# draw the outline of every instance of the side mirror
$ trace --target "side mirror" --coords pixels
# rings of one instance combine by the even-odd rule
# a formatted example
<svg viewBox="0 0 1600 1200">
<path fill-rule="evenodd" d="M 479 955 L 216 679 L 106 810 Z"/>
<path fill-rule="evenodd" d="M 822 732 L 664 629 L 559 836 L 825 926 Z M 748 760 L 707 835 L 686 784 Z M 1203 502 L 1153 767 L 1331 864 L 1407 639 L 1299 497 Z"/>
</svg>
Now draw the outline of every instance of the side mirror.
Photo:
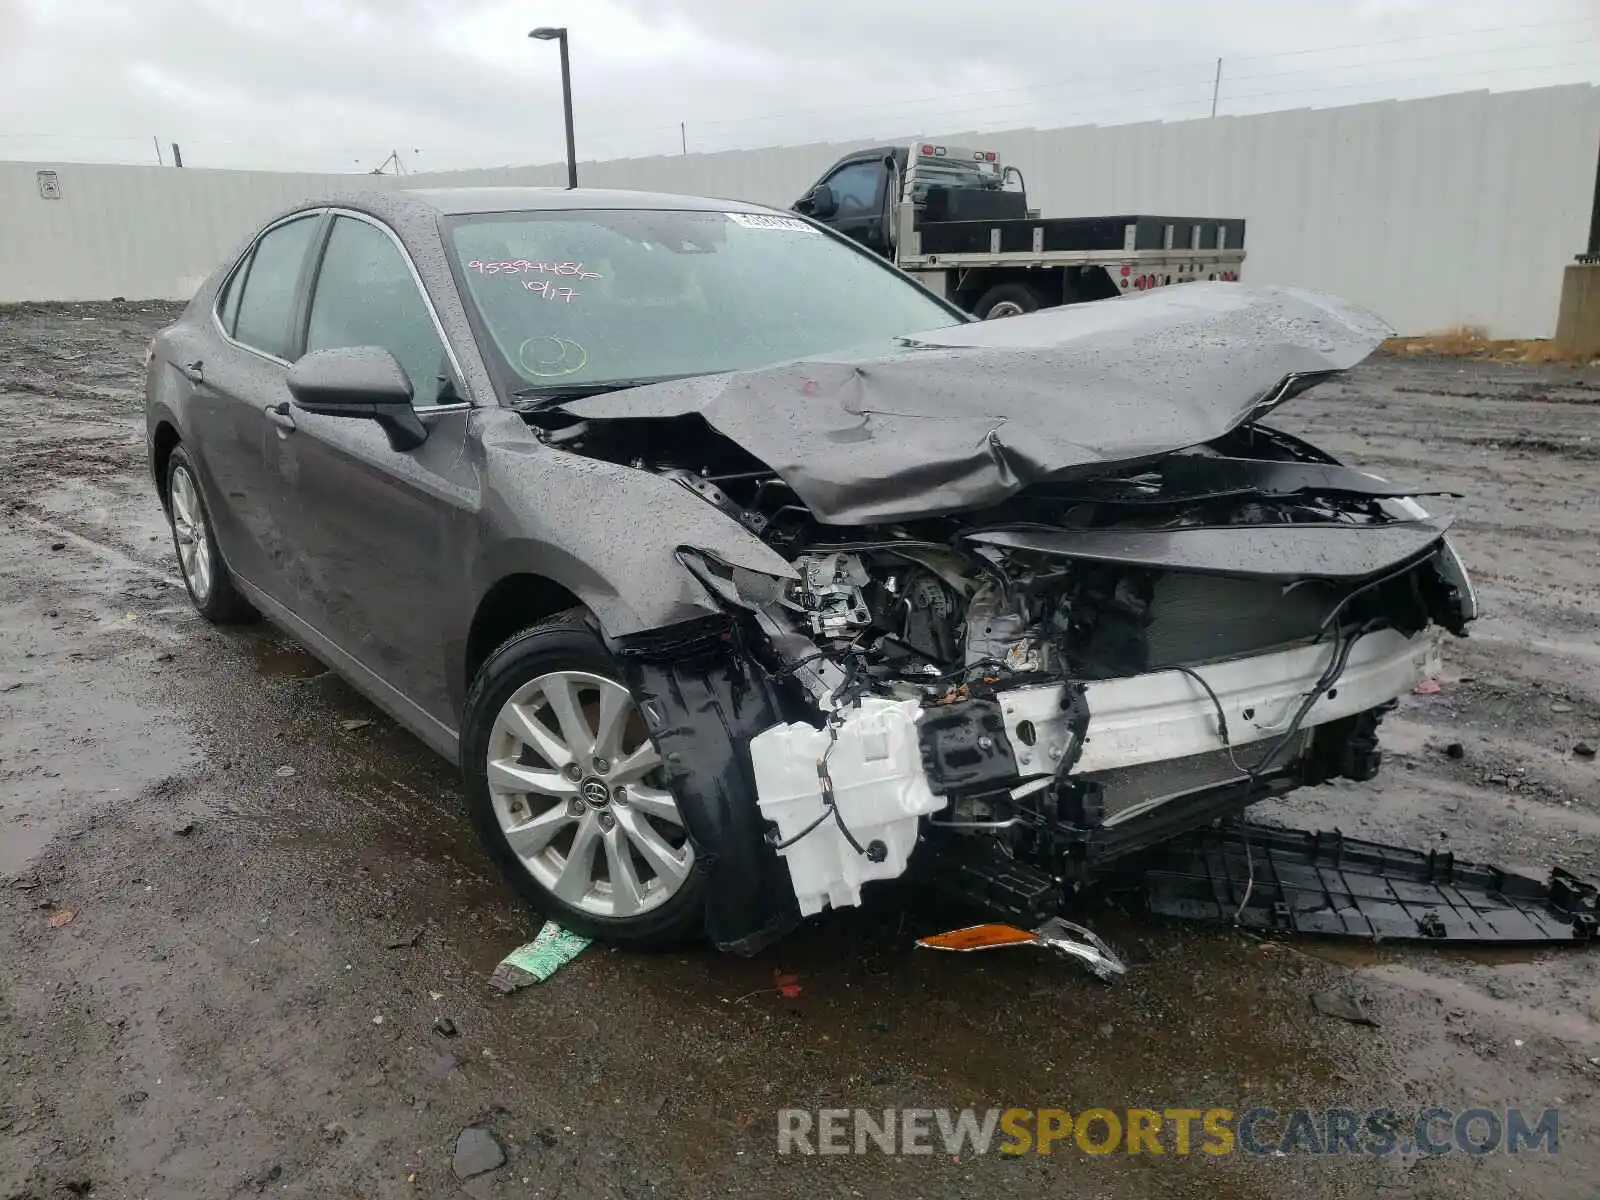
<svg viewBox="0 0 1600 1200">
<path fill-rule="evenodd" d="M 837 200 L 830 186 L 826 184 L 817 184 L 795 206 L 796 210 L 820 220 L 825 220 L 836 214 L 838 210 Z"/>
<path fill-rule="evenodd" d="M 425 441 L 429 432 L 413 409 L 413 388 L 406 374 L 389 350 L 375 346 L 322 349 L 308 353 L 291 367 L 286 382 L 297 406 L 310 413 L 331 416 L 374 419 L 385 431 L 393 448 L 399 452 L 414 449 Z"/>
</svg>

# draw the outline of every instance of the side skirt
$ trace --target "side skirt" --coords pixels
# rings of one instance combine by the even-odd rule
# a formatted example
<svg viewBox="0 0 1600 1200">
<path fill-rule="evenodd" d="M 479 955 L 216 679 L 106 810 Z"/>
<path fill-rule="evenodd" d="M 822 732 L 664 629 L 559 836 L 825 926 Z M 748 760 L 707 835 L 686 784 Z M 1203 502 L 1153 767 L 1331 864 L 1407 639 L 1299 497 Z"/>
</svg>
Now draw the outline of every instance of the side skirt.
<svg viewBox="0 0 1600 1200">
<path fill-rule="evenodd" d="M 250 602 L 268 619 L 302 642 L 358 691 L 438 753 L 455 763 L 459 753 L 459 733 L 437 720 L 278 602 L 235 573 L 232 580 Z"/>
</svg>

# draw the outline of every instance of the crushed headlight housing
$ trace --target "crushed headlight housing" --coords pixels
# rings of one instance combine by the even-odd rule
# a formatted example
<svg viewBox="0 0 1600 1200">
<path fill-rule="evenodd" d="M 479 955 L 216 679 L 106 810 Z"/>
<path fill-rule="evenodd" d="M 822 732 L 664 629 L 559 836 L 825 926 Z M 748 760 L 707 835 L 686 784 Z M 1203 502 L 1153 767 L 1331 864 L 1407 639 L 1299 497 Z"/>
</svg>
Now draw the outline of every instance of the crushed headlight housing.
<svg viewBox="0 0 1600 1200">
<path fill-rule="evenodd" d="M 750 611 L 757 611 L 782 600 L 793 585 L 794 581 L 735 565 L 706 551 L 692 547 L 679 547 L 675 557 L 716 597 L 728 603 Z"/>
</svg>

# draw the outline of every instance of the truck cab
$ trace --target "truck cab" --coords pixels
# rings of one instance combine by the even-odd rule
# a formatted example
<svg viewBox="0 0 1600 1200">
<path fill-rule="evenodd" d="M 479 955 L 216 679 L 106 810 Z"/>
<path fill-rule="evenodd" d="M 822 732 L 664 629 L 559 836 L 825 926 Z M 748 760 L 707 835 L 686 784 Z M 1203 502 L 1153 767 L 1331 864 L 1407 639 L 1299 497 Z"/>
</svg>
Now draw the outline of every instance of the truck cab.
<svg viewBox="0 0 1600 1200">
<path fill-rule="evenodd" d="M 890 146 L 858 151 L 839 159 L 793 206 L 795 211 L 808 215 L 887 258 L 892 258 L 891 223 L 898 196 L 894 195 L 895 183 L 903 174 L 907 148 Z"/>
<path fill-rule="evenodd" d="M 1023 174 L 990 150 L 921 141 L 854 151 L 831 165 L 792 207 L 895 263 L 930 289 L 983 319 L 1199 280 L 1236 280 L 1245 255 L 1243 220 L 1138 215 L 1047 219 L 1029 206 Z"/>
</svg>

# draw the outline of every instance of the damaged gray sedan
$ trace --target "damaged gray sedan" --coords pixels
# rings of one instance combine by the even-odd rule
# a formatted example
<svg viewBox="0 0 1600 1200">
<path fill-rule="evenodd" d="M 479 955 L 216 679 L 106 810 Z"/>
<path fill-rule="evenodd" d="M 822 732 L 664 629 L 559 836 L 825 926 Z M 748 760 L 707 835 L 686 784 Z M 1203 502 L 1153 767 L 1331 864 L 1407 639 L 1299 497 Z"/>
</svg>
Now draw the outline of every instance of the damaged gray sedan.
<svg viewBox="0 0 1600 1200">
<path fill-rule="evenodd" d="M 752 953 L 822 908 L 863 903 L 865 884 L 920 870 L 978 913 L 1036 921 L 1142 852 L 1303 785 L 1375 774 L 1382 715 L 1434 669 L 1440 630 L 1463 636 L 1476 599 L 1442 525 L 1397 487 L 1262 422 L 1279 403 L 1368 356 L 1388 330 L 1373 316 L 1327 297 L 1285 289 L 1209 283 L 975 324 L 884 263 L 806 219 L 735 202 L 595 191 L 467 189 L 372 194 L 302 206 L 270 223 L 221 268 L 151 348 L 147 412 L 151 464 L 192 600 L 213 621 L 269 616 L 462 770 L 472 815 L 488 847 L 529 901 L 565 926 L 620 943 L 652 946 L 703 934 L 725 949 Z"/>
</svg>

